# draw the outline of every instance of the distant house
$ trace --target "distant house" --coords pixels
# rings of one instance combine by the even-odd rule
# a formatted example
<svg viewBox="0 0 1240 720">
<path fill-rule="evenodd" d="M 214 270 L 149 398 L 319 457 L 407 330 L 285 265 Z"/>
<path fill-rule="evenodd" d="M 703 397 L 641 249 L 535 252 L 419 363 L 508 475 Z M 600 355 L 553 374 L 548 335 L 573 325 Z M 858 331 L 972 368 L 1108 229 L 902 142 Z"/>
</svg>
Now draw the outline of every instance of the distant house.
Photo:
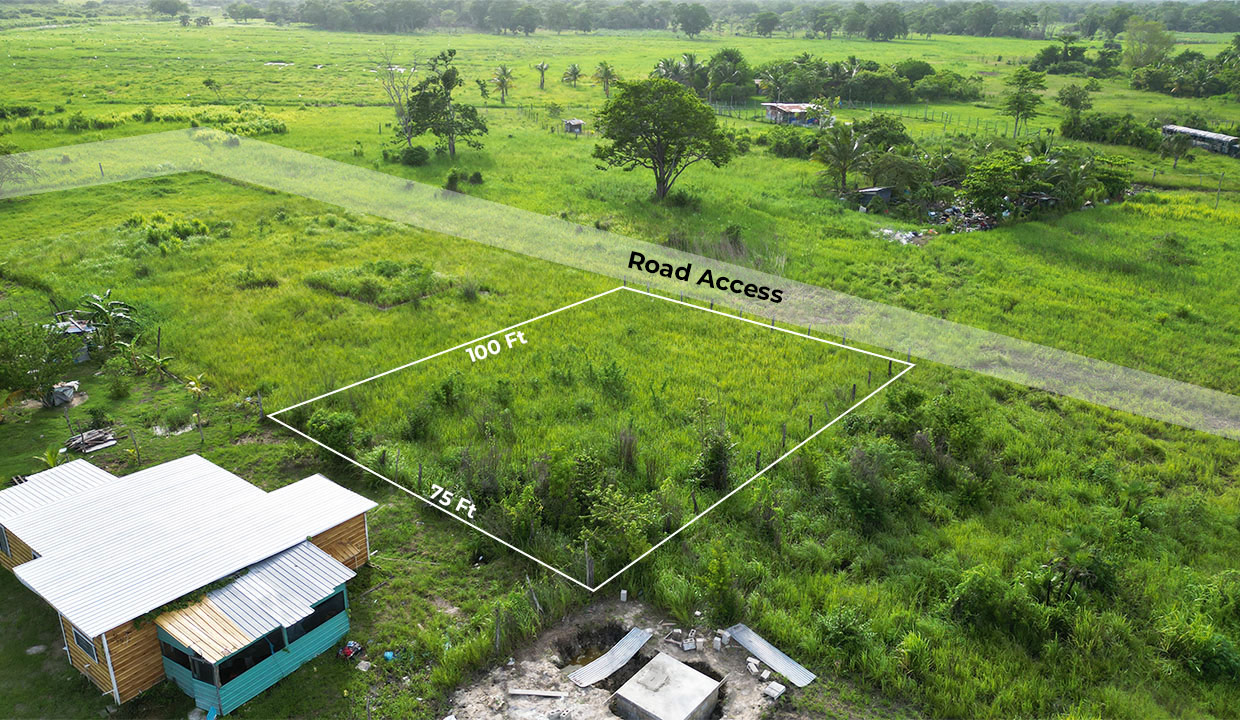
<svg viewBox="0 0 1240 720">
<path fill-rule="evenodd" d="M 317 474 L 269 493 L 194 454 L 117 478 L 81 459 L 29 476 L 25 482 L 0 492 L 0 565 L 13 570 L 20 581 L 58 611 L 68 661 L 119 704 L 128 701 L 167 678 L 172 680 L 203 709 L 225 715 L 297 669 L 301 664 L 336 645 L 349 629 L 346 583 L 369 558 L 367 512 L 377 504 Z"/>
<path fill-rule="evenodd" d="M 574 118 L 575 119 L 568 119 L 563 121 L 564 125 L 564 131 L 567 133 L 581 134 L 584 128 L 585 123 L 583 120 Z"/>
<path fill-rule="evenodd" d="M 1164 125 L 1161 132 L 1164 137 L 1180 134 L 1190 137 L 1194 145 L 1212 152 L 1227 155 L 1233 157 L 1240 157 L 1240 138 L 1233 136 L 1177 125 Z"/>
<path fill-rule="evenodd" d="M 809 117 L 810 111 L 820 107 L 813 103 L 788 103 L 768 102 L 762 104 L 765 108 L 766 119 L 772 122 L 783 124 L 814 125 L 818 124 L 818 119 Z"/>
<path fill-rule="evenodd" d="M 871 201 L 878 198 L 886 202 L 890 202 L 892 198 L 892 192 L 893 188 L 889 186 L 875 186 L 860 189 L 857 191 L 861 199 L 862 204 L 868 207 Z"/>
</svg>

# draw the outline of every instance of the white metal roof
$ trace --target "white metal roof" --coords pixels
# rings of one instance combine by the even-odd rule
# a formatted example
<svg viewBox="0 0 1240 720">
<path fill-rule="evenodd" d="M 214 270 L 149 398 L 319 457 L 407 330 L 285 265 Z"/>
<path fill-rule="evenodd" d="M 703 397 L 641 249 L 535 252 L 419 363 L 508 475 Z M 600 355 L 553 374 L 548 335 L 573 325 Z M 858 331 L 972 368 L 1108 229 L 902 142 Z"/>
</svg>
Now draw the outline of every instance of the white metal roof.
<svg viewBox="0 0 1240 720">
<path fill-rule="evenodd" d="M 236 640 L 235 646 L 221 646 L 219 633 L 200 627 L 187 616 L 193 615 L 194 607 L 176 611 L 175 622 L 163 622 L 164 616 L 155 621 L 179 641 L 212 662 L 217 662 L 279 627 L 288 627 L 311 614 L 313 604 L 328 596 L 337 587 L 353 577 L 355 573 L 309 541 L 303 542 L 250 567 L 246 573 L 227 586 L 212 591 L 198 604 L 206 605 L 233 621 L 241 632 L 230 636 Z"/>
<path fill-rule="evenodd" d="M 811 109 L 821 109 L 816 103 L 792 103 L 766 102 L 761 105 L 768 107 L 773 107 L 784 112 L 795 113 L 799 113 L 807 111 Z"/>
<path fill-rule="evenodd" d="M 78 459 L 29 476 L 24 483 L 0 491 L 0 524 L 6 524 L 10 518 L 32 511 L 88 489 L 116 480 L 116 476 L 96 467 L 87 461 Z"/>
<path fill-rule="evenodd" d="M 1170 130 L 1177 133 L 1181 133 L 1202 138 L 1220 141 L 1226 143 L 1230 143 L 1240 139 L 1236 137 L 1220 133 L 1193 128 L 1185 126 L 1175 125 L 1163 125 L 1163 131 Z"/>
<path fill-rule="evenodd" d="M 192 455 L 135 473 L 16 518 L 6 525 L 44 556 L 15 568 L 19 579 L 69 619 L 82 632 L 93 638 L 216 580 L 275 555 L 331 527 L 375 507 L 375 503 L 317 474 L 269 494 L 199 456 Z"/>
</svg>

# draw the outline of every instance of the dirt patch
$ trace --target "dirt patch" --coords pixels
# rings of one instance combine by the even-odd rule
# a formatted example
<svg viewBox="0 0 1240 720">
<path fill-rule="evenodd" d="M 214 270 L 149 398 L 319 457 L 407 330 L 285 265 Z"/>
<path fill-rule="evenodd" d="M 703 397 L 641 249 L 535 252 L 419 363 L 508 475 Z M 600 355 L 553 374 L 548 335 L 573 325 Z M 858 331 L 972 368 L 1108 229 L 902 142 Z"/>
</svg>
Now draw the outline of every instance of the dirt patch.
<svg viewBox="0 0 1240 720">
<path fill-rule="evenodd" d="M 246 433 L 236 437 L 233 441 L 233 445 L 271 444 L 275 444 L 280 441 L 273 432 L 264 430 L 265 431 Z"/>
<path fill-rule="evenodd" d="M 44 409 L 40 400 L 36 398 L 29 398 L 15 405 L 17 408 L 23 410 L 35 410 Z M 78 391 L 67 404 L 68 408 L 75 408 L 87 401 L 89 397 L 87 393 Z M 66 405 L 62 404 L 50 409 L 52 409 L 62 413 Z"/>
<path fill-rule="evenodd" d="M 554 710 L 566 711 L 573 720 L 617 720 L 609 704 L 610 696 L 660 651 L 717 680 L 724 680 L 719 703 L 711 717 L 733 720 L 760 720 L 778 703 L 761 694 L 766 683 L 749 674 L 744 664 L 749 653 L 735 643 L 716 652 L 710 644 L 715 628 L 697 627 L 699 637 L 707 639 L 703 650 L 687 651 L 662 639 L 674 627 L 681 627 L 656 610 L 638 602 L 605 601 L 585 608 L 546 630 L 514 655 L 513 664 L 493 669 L 453 695 L 452 711 L 459 720 L 545 720 Z M 648 629 L 654 636 L 628 665 L 592 687 L 579 688 L 567 678 L 570 673 L 604 653 L 632 627 Z M 543 698 L 508 695 L 512 688 L 558 691 L 566 694 L 564 698 Z M 798 691 L 790 686 L 786 697 Z"/>
<path fill-rule="evenodd" d="M 435 596 L 431 596 L 430 601 L 437 610 L 453 617 L 459 617 L 461 613 L 460 609 L 441 597 Z"/>
</svg>

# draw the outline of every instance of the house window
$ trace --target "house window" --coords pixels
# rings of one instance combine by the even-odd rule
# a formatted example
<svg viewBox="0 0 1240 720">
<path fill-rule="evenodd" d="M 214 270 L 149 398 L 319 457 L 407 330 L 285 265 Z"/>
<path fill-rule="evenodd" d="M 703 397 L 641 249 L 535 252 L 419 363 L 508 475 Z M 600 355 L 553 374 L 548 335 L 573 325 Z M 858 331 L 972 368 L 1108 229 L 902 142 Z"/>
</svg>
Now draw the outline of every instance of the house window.
<svg viewBox="0 0 1240 720">
<path fill-rule="evenodd" d="M 164 641 L 160 641 L 161 652 L 164 657 L 181 666 L 188 670 L 191 669 L 191 665 L 189 655 L 179 649 Z"/>
<path fill-rule="evenodd" d="M 75 644 L 94 662 L 98 662 L 97 652 L 92 640 L 88 638 L 75 627 L 72 630 Z"/>
<path fill-rule="evenodd" d="M 194 679 L 212 685 L 216 685 L 215 672 L 214 665 L 201 656 L 196 653 L 190 657 L 192 675 Z"/>
<path fill-rule="evenodd" d="M 6 532 L 2 525 L 0 527 L 0 552 L 3 552 L 5 556 L 11 557 L 11 553 Z"/>
<path fill-rule="evenodd" d="M 312 614 L 287 629 L 287 635 L 290 643 L 294 642 L 322 625 L 345 610 L 345 601 L 344 592 L 342 591 L 317 604 Z"/>
<path fill-rule="evenodd" d="M 253 667 L 270 657 L 285 646 L 282 629 L 278 628 L 266 636 L 261 638 L 222 662 L 219 667 L 220 684 L 225 685 Z"/>
</svg>

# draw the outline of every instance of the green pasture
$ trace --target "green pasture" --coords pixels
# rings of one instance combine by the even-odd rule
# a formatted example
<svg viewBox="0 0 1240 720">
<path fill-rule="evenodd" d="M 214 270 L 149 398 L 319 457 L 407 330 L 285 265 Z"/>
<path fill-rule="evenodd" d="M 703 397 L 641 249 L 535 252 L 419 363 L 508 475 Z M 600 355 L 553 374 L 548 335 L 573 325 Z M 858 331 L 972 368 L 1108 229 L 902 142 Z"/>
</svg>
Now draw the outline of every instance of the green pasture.
<svg viewBox="0 0 1240 720">
<path fill-rule="evenodd" d="M 1240 589 L 1235 549 L 1240 542 L 1240 444 L 963 372 L 924 363 L 607 588 L 626 588 L 687 624 L 746 622 L 821 676 L 828 695 L 794 700 L 809 715 L 839 712 L 839 698 L 858 691 L 936 717 L 1231 717 L 1240 705 Z M 453 46 L 470 82 L 501 62 L 517 68 L 517 88 L 507 107 L 490 102 L 484 150 L 463 149 L 454 165 L 483 179 L 464 193 L 682 248 L 911 309 L 1233 393 L 1240 392 L 1236 161 L 1203 155 L 1187 167 L 1139 150 L 1097 147 L 1133 158 L 1136 180 L 1154 187 L 1122 203 L 903 247 L 872 235 L 876 229 L 919 227 L 856 212 L 817 190 L 817 164 L 775 157 L 758 145 L 723 169 L 695 167 L 680 182 L 691 198 L 683 207 L 649 202 L 651 181 L 640 172 L 598 171 L 590 154 L 597 137 L 554 134 L 548 101 L 591 123 L 602 88 L 558 82 L 564 64 L 610 62 L 625 76 L 645 75 L 660 57 L 738 46 L 753 63 L 809 53 L 893 61 L 912 56 L 963 72 L 989 71 L 983 101 L 925 108 L 988 121 L 1009 60 L 1032 56 L 1045 41 L 940 37 L 889 42 L 705 36 L 693 41 L 666 33 L 378 36 L 224 23 L 206 29 L 135 21 L 0 32 L 3 104 L 35 104 L 50 118 L 116 116 L 125 122 L 107 130 L 32 129 L 23 119 L 0 121 L 1 141 L 31 150 L 185 126 L 184 122 L 142 122 L 140 111 L 256 100 L 289 129 L 261 139 L 439 186 L 453 166 L 444 156 L 416 169 L 383 162 L 391 120 L 370 67 L 386 46 L 424 57 Z M 362 674 L 325 655 L 240 710 L 241 717 L 444 717 L 453 689 L 509 656 L 514 645 L 588 597 L 512 553 L 259 420 L 255 396 L 262 391 L 269 412 L 612 288 L 612 280 L 200 173 L 0 201 L 0 312 L 36 321 L 106 288 L 135 306 L 146 354 L 158 338 L 174 379 L 154 372 L 103 375 L 98 358 L 65 374 L 82 381 L 88 399 L 70 411 L 9 407 L 0 426 L 0 477 L 37 471 L 40 455 L 97 412 L 136 437 L 91 457 L 119 473 L 196 451 L 268 489 L 320 471 L 382 502 L 371 518 L 373 564 L 353 584 L 353 637 L 375 649 L 401 652 L 393 666 Z M 594 406 L 585 441 L 609 454 L 631 406 L 643 451 L 677 453 L 657 475 L 675 475 L 691 453 L 690 402 L 715 390 L 748 416 L 732 479 L 742 481 L 755 453 L 804 436 L 815 378 L 829 378 L 829 405 L 848 380 L 800 345 L 778 366 L 749 360 L 769 349 L 769 330 L 728 334 L 737 349 L 720 361 L 687 341 L 673 349 L 692 365 L 684 391 L 658 422 L 652 385 L 681 334 L 709 338 L 722 331 L 661 306 L 656 316 L 634 311 L 602 334 L 631 394 L 622 405 L 585 380 L 570 392 L 514 393 L 514 413 L 545 434 L 517 437 L 527 460 L 550 447 L 567 459 L 579 438 L 556 429 L 581 420 L 580 396 Z M 108 701 L 59 658 L 53 614 L 11 577 L 0 578 L 0 698 L 0 713 L 21 717 L 94 717 Z M 343 396 L 331 409 L 354 411 L 373 427 L 362 453 L 400 448 L 402 478 L 412 478 L 418 453 L 446 479 L 461 479 L 460 450 L 487 433 L 477 413 L 497 395 L 496 370 L 466 368 L 476 405 L 441 418 L 429 443 L 396 440 L 400 417 L 373 415 Z M 431 269 L 425 297 L 388 306 L 355 299 L 308 280 L 380 260 Z M 1094 109 L 1147 115 L 1188 110 L 1234 118 L 1240 103 L 1137 93 L 1120 79 L 1103 81 Z M 119 717 L 183 717 L 191 702 L 167 685 L 120 709 Z M 524 378 L 543 383 L 580 356 L 529 356 Z M 194 406 L 183 380 L 205 373 L 202 432 L 184 425 Z M 200 222 L 207 232 L 160 246 L 158 229 L 176 220 Z M 913 136 L 945 132 L 905 110 Z M 1211 55 L 1226 37 L 1184 38 Z M 754 137 L 767 125 L 724 119 Z M 551 63 L 545 93 L 531 65 Z M 34 661 L 24 650 L 38 643 L 51 648 Z M 201 84 L 208 76 L 221 83 L 221 99 Z"/>
</svg>

